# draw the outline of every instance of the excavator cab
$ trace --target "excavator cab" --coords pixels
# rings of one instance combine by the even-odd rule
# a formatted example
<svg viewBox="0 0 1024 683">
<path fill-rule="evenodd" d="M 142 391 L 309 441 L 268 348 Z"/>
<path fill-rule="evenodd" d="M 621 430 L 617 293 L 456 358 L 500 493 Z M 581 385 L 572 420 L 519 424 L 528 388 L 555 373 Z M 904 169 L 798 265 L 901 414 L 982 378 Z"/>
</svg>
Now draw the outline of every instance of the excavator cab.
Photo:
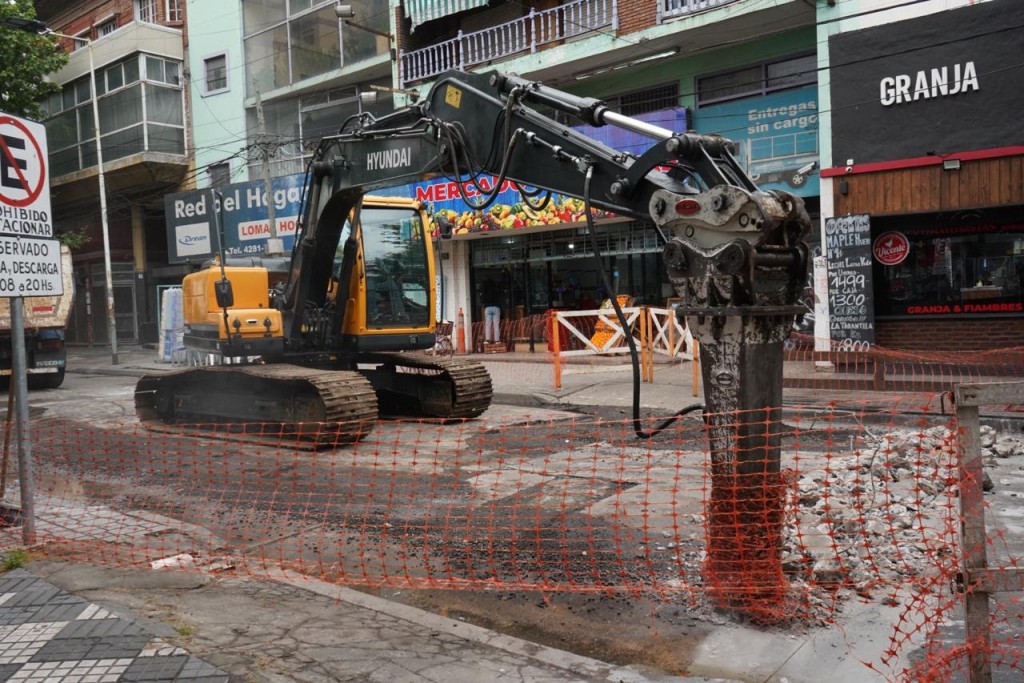
<svg viewBox="0 0 1024 683">
<path fill-rule="evenodd" d="M 365 198 L 357 219 L 354 215 L 344 227 L 339 244 L 344 244 L 355 229 L 358 246 L 355 265 L 349 277 L 349 295 L 342 324 L 341 347 L 357 351 L 387 351 L 424 349 L 432 347 L 436 303 L 433 252 L 428 230 L 429 218 L 418 202 L 402 198 Z M 342 253 L 336 253 L 333 271 L 336 277 L 343 277 L 344 258 Z"/>
<path fill-rule="evenodd" d="M 286 273 L 283 259 L 264 258 L 245 266 L 211 261 L 205 269 L 184 278 L 186 346 L 233 363 L 142 377 L 136 387 L 136 409 L 142 423 L 153 430 L 190 433 L 198 425 L 233 424 L 232 438 L 304 448 L 331 447 L 359 440 L 370 432 L 379 415 L 456 419 L 475 418 L 489 407 L 493 388 L 484 366 L 470 359 L 438 359 L 410 352 L 433 347 L 437 295 L 429 216 L 419 202 L 407 198 L 365 197 L 342 226 L 337 245 L 323 262 L 324 275 L 306 279 L 319 285 L 308 289 L 296 334 L 288 335 L 290 311 L 281 305 Z"/>
</svg>

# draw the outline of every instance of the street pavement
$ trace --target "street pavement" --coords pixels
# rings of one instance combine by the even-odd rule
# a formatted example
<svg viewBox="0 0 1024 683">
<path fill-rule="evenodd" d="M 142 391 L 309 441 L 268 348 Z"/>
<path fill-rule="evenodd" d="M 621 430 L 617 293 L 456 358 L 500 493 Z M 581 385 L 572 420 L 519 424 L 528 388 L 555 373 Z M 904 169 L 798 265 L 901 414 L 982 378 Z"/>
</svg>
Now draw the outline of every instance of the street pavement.
<svg viewBox="0 0 1024 683">
<path fill-rule="evenodd" d="M 0 679 L 31 681 L 366 681 L 450 683 L 488 681 L 761 681 L 779 683 L 855 682 L 881 680 L 861 663 L 878 659 L 889 644 L 881 627 L 898 614 L 879 605 L 849 610 L 840 629 L 812 634 L 774 633 L 724 623 L 695 650 L 690 678 L 614 665 L 489 631 L 465 622 L 284 571 L 270 570 L 264 579 L 235 576 L 212 567 L 188 567 L 196 571 L 154 571 L 150 567 L 106 569 L 85 564 L 50 560 L 33 562 L 0 578 Z M 480 355 L 493 376 L 496 403 L 550 407 L 602 405 L 628 412 L 632 402 L 632 376 L 623 361 L 576 361 L 564 366 L 560 388 L 554 388 L 554 373 L 547 353 Z M 68 373 L 131 376 L 173 370 L 175 365 L 158 361 L 155 350 L 132 346 L 119 348 L 116 366 L 107 348 L 71 348 Z M 642 383 L 640 406 L 647 413 L 667 415 L 696 401 L 691 363 L 661 360 L 655 366 L 653 383 Z M 181 529 L 180 522 L 150 514 L 142 518 L 104 509 L 101 522 L 89 528 L 102 541 L 131 529 L 146 535 Z M 857 392 L 804 392 L 787 392 L 787 405 L 829 401 L 888 404 L 895 397 Z M 37 527 L 75 528 L 83 509 L 37 501 Z M 0 548 L 18 546 L 16 527 L 0 533 Z M 847 653 L 848 642 L 858 642 L 856 658 Z M 168 565 L 187 564 L 187 558 L 169 558 Z"/>
</svg>

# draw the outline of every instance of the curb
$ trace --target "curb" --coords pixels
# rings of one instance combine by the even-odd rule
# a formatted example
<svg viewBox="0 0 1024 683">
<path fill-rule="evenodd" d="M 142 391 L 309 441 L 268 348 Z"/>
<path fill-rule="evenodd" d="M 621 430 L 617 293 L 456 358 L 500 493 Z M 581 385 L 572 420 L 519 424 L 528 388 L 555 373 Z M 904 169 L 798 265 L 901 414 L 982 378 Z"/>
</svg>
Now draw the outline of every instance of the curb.
<svg viewBox="0 0 1024 683">
<path fill-rule="evenodd" d="M 565 670 L 589 680 L 602 680 L 614 683 L 741 683 L 733 679 L 711 679 L 704 677 L 680 677 L 663 675 L 653 679 L 630 667 L 623 667 L 505 635 L 465 622 L 455 620 L 409 606 L 285 570 L 269 570 L 267 575 L 270 579 L 332 599 L 420 625 L 450 635 L 507 652 L 518 657 L 533 659 L 545 665 Z"/>
</svg>

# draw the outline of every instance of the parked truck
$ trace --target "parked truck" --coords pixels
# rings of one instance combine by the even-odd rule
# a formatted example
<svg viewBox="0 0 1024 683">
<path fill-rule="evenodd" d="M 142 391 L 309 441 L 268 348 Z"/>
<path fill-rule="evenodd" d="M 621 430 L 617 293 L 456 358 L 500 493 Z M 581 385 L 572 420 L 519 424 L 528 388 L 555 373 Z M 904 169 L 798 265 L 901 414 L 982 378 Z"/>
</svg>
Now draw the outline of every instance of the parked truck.
<svg viewBox="0 0 1024 683">
<path fill-rule="evenodd" d="M 67 362 L 65 331 L 73 306 L 74 288 L 71 253 L 68 247 L 61 245 L 61 265 L 63 294 L 58 296 L 26 297 L 24 301 L 24 317 L 26 360 L 29 389 L 44 389 L 57 388 L 63 383 Z M 0 298 L 0 383 L 8 384 L 13 364 L 13 347 L 11 331 L 11 298 Z"/>
</svg>

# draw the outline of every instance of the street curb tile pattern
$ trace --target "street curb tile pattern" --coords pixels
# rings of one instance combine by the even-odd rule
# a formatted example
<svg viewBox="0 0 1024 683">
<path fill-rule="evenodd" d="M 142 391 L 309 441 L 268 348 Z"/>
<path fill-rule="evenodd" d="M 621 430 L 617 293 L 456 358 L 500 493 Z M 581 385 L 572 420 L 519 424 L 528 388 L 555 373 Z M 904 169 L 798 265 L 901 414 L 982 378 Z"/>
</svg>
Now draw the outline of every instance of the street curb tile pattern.
<svg viewBox="0 0 1024 683">
<path fill-rule="evenodd" d="M 229 678 L 224 672 L 151 634 L 139 626 L 79 597 L 69 594 L 20 568 L 0 577 L 0 680 L 6 681 L 82 683 L 184 681 L 191 683 L 226 683 Z"/>
</svg>

